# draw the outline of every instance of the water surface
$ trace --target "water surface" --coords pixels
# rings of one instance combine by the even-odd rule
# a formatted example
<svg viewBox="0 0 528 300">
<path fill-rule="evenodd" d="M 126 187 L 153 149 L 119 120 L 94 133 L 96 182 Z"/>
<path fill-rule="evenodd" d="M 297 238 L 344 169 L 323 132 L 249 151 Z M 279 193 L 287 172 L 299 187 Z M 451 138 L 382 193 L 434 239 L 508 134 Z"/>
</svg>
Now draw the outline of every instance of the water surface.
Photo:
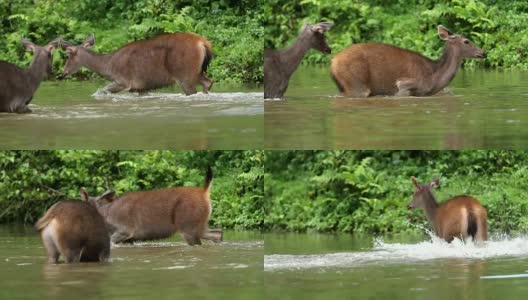
<svg viewBox="0 0 528 300">
<path fill-rule="evenodd" d="M 297 234 L 272 234 L 265 234 L 265 254 L 264 263 L 267 297 L 271 299 L 524 299 L 528 292 L 528 237 L 494 237 L 482 247 L 456 240 L 450 244 L 436 238 L 424 237 L 403 237 L 393 238 L 353 237 L 349 235 Z"/>
<path fill-rule="evenodd" d="M 242 149 L 260 149 L 263 144 L 263 94 L 259 88 L 216 84 L 211 93 L 186 96 L 176 87 L 157 90 L 142 95 L 124 92 L 119 94 L 105 95 L 97 91 L 108 83 L 103 81 L 48 81 L 41 84 L 30 105 L 33 113 L 27 114 L 14 114 L 0 113 L 0 147 L 4 149 Z"/>
<path fill-rule="evenodd" d="M 460 70 L 446 91 L 431 97 L 374 97 L 366 99 L 352 99 L 338 96 L 338 90 L 329 75 L 327 68 L 301 67 L 292 78 L 284 101 L 275 100 L 265 101 L 265 144 L 268 149 L 470 149 L 496 148 L 505 149 L 524 149 L 528 147 L 528 72 L 512 71 Z"/>
<path fill-rule="evenodd" d="M 38 235 L 30 228 L 0 227 L 0 299 L 78 299 L 82 294 L 82 299 L 261 299 L 263 283 L 263 255 L 264 247 L 261 234 L 254 232 L 225 232 L 225 241 L 219 244 L 209 243 L 202 246 L 191 247 L 182 242 L 178 237 L 156 242 L 137 243 L 132 246 L 113 246 L 109 263 L 97 263 L 63 264 L 55 265 L 46 263 L 45 251 Z"/>
</svg>

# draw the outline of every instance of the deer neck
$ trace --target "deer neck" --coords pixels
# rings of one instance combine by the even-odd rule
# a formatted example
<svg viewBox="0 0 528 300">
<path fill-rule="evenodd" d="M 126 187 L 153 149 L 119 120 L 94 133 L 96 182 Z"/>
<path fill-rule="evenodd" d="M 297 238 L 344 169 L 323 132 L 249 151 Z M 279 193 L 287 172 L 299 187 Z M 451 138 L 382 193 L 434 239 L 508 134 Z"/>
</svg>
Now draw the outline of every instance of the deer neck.
<svg viewBox="0 0 528 300">
<path fill-rule="evenodd" d="M 284 67 L 284 72 L 289 78 L 294 72 L 297 69 L 305 55 L 308 51 L 310 49 L 307 38 L 302 34 L 301 34 L 292 45 L 288 48 L 282 51 L 281 56 L 282 57 L 281 61 Z"/>
<path fill-rule="evenodd" d="M 438 92 L 449 84 L 455 76 L 457 71 L 460 66 L 462 62 L 462 58 L 460 54 L 460 50 L 454 45 L 448 43 L 445 47 L 442 56 L 435 62 L 434 67 L 434 71 L 432 75 L 432 81 L 434 84 L 434 92 Z"/>
<path fill-rule="evenodd" d="M 107 79 L 111 80 L 111 73 L 110 62 L 113 54 L 98 54 L 86 49 L 79 48 L 79 52 L 81 65 L 99 74 Z"/>
<path fill-rule="evenodd" d="M 31 66 L 25 70 L 28 75 L 29 81 L 29 88 L 33 94 L 37 90 L 39 86 L 41 81 L 45 79 L 48 76 L 47 71 L 46 58 L 42 59 L 36 55 L 34 56 Z"/>
<path fill-rule="evenodd" d="M 432 224 L 436 232 L 436 215 L 438 207 L 438 205 L 434 196 L 431 191 L 428 191 L 428 192 L 424 199 L 424 210 L 427 218 L 431 224 Z"/>
</svg>

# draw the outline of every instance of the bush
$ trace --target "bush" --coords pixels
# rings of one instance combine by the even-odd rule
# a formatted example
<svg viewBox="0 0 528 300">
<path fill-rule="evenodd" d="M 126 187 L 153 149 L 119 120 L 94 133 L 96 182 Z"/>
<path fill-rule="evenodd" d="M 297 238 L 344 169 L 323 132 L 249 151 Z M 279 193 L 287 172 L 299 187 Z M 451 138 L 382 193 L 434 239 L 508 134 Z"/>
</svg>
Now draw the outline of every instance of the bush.
<svg viewBox="0 0 528 300">
<path fill-rule="evenodd" d="M 263 151 L 0 151 L 0 208 L 0 223 L 34 223 L 48 207 L 57 201 L 65 199 L 79 199 L 79 187 L 86 187 L 91 194 L 100 194 L 109 189 L 115 190 L 118 195 L 126 192 L 180 186 L 202 186 L 207 166 L 211 164 L 215 173 L 211 195 L 213 211 L 210 223 L 214 226 L 229 228 L 258 229 L 262 225 L 263 215 L 262 201 L 263 197 Z"/>
</svg>

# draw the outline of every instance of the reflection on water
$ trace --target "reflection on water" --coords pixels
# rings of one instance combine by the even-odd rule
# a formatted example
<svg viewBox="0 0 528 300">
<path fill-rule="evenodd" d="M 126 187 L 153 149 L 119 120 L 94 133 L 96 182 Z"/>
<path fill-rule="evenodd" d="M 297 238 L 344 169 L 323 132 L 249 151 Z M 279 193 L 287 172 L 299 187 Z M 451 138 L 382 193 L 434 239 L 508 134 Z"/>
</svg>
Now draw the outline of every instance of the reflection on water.
<svg viewBox="0 0 528 300">
<path fill-rule="evenodd" d="M 326 69 L 322 68 L 304 67 L 294 74 L 284 101 L 265 101 L 265 133 L 266 147 L 275 149 L 457 149 L 506 148 L 526 148 L 528 144 L 528 127 L 523 125 L 528 119 L 528 72 L 514 71 L 471 71 L 461 70 L 446 91 L 432 97 L 380 97 L 364 99 L 353 99 L 337 96 L 338 92 Z"/>
<path fill-rule="evenodd" d="M 257 299 L 262 295 L 263 277 L 263 237 L 257 232 L 238 232 L 226 231 L 224 237 L 226 241 L 218 244 L 208 243 L 202 246 L 191 247 L 176 238 L 152 242 L 143 242 L 136 245 L 113 245 L 110 262 L 104 263 L 59 264 L 55 265 L 46 263 L 45 251 L 38 235 L 30 229 L 19 231 L 12 231 L 0 226 L 0 299 L 150 299 L 154 294 L 156 299 Z"/>
<path fill-rule="evenodd" d="M 85 82 L 44 82 L 38 90 L 30 107 L 34 111 L 29 114 L 0 114 L 0 125 L 3 130 L 0 140 L 1 148 L 8 149 L 64 149 L 175 149 L 257 149 L 263 146 L 263 93 L 254 88 L 240 87 L 219 87 L 215 92 L 207 94 L 199 93 L 188 97 L 173 89 L 165 89 L 145 94 L 130 93 L 106 94 L 99 92 L 94 93 L 99 82 Z"/>
</svg>

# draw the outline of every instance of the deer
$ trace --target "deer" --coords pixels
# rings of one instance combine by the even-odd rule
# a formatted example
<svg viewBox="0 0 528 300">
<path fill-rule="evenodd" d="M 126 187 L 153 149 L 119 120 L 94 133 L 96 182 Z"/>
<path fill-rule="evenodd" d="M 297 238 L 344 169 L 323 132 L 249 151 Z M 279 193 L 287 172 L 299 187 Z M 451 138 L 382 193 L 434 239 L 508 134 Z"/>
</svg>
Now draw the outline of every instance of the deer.
<svg viewBox="0 0 528 300">
<path fill-rule="evenodd" d="M 391 45 L 380 43 L 365 43 L 355 44 L 338 53 L 331 61 L 330 71 L 333 79 L 342 95 L 347 97 L 360 98 L 381 95 L 402 97 L 411 96 L 431 96 L 442 90 L 451 82 L 464 59 L 469 58 L 476 58 L 485 59 L 487 54 L 462 35 L 453 34 L 444 26 L 438 25 L 438 37 L 445 42 L 443 53 L 438 60 L 432 60 L 416 52 Z"/>
<path fill-rule="evenodd" d="M 192 246 L 201 244 L 201 239 L 211 240 L 219 243 L 223 238 L 223 233 L 221 229 L 208 229 L 208 222 L 212 209 L 210 197 L 210 190 L 212 185 L 213 171 L 209 166 L 206 176 L 204 185 L 200 187 L 177 187 L 146 191 L 129 192 L 119 197 L 115 197 L 115 192 L 110 190 L 98 197 L 91 197 L 85 188 L 81 189 L 82 198 L 92 204 L 104 218 L 110 233 L 112 243 L 132 243 L 136 241 L 153 240 L 170 237 L 176 232 L 180 232 L 187 244 Z"/>
<path fill-rule="evenodd" d="M 58 264 L 61 254 L 66 263 L 91 262 L 106 262 L 110 255 L 110 238 L 105 221 L 98 211 L 93 206 L 86 202 L 76 201 L 59 201 L 49 208 L 45 214 L 38 221 L 35 226 L 40 233 L 45 248 L 47 253 L 49 263 Z"/>
<path fill-rule="evenodd" d="M 332 50 L 328 45 L 326 41 L 325 34 L 332 26 L 333 22 L 323 22 L 313 25 L 304 23 L 299 35 L 293 44 L 289 48 L 280 50 L 264 49 L 264 86 L 265 90 L 264 99 L 281 99 L 286 91 L 291 77 L 300 64 L 305 55 L 310 49 L 314 49 L 326 54 L 330 54 Z"/>
<path fill-rule="evenodd" d="M 95 44 L 95 35 L 91 35 L 82 43 L 77 46 L 61 39 L 60 46 L 66 52 L 68 57 L 63 72 L 63 77 L 75 74 L 81 67 L 85 67 L 113 82 L 102 89 L 103 93 L 116 93 L 122 91 L 145 93 L 151 90 L 178 83 L 186 95 L 197 94 L 196 84 L 202 84 L 204 93 L 208 93 L 214 82 L 205 75 L 213 56 L 212 45 L 206 38 L 192 33 L 174 33 L 172 34 L 163 34 L 149 39 L 132 42 L 111 53 L 103 54 L 93 52 L 89 49 Z"/>
<path fill-rule="evenodd" d="M 10 63 L 4 61 L 0 61 L 0 112 L 17 113 L 30 113 L 31 109 L 28 106 L 32 100 L 34 94 L 42 81 L 48 78 L 52 73 L 52 51 L 58 46 L 59 37 L 49 43 L 45 46 L 39 46 L 26 39 L 22 39 L 22 44 L 25 50 L 33 53 L 33 62 L 28 68 L 24 69 Z"/>
<path fill-rule="evenodd" d="M 478 200 L 471 196 L 465 195 L 461 195 L 453 197 L 438 205 L 432 190 L 440 185 L 440 178 L 438 177 L 433 180 L 428 184 L 420 184 L 416 178 L 412 176 L 411 180 L 415 188 L 411 201 L 408 206 L 408 210 L 415 209 L 423 209 L 428 220 L 432 226 L 435 234 L 449 243 L 455 238 L 459 238 L 465 241 L 471 236 L 473 241 L 480 245 L 487 240 L 487 214 L 486 209 L 482 206 Z"/>
</svg>

